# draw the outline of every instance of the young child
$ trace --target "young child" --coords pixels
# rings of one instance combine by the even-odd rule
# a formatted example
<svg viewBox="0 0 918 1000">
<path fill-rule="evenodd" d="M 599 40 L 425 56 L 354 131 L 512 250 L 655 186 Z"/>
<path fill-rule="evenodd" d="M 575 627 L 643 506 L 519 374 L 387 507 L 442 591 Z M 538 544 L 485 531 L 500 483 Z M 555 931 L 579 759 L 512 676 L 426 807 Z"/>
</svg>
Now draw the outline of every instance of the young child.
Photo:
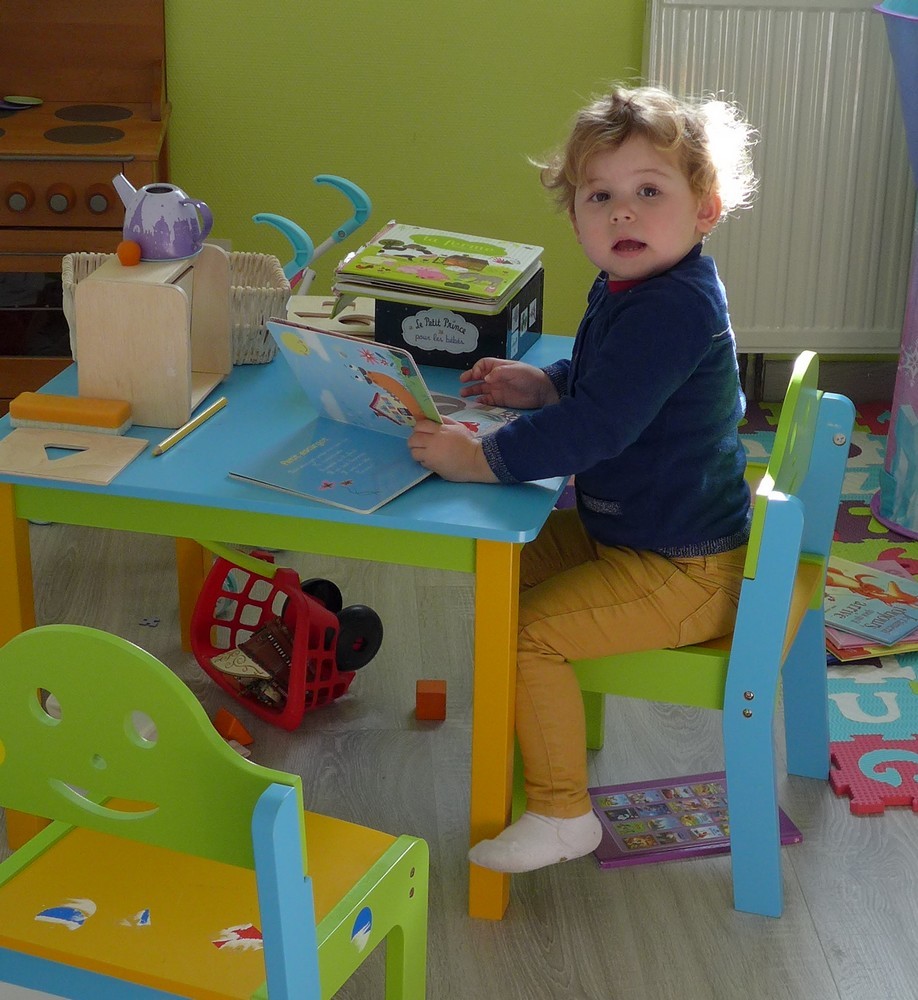
<svg viewBox="0 0 918 1000">
<path fill-rule="evenodd" d="M 450 480 L 511 483 L 574 474 L 577 509 L 554 511 L 537 538 L 522 551 L 515 725 L 524 763 L 528 811 L 497 837 L 473 846 L 469 860 L 496 871 L 523 872 L 586 855 L 598 846 L 602 830 L 588 798 L 584 716 L 580 690 L 568 661 L 632 651 L 697 643 L 727 633 L 734 624 L 748 533 L 750 495 L 744 482 L 745 454 L 736 429 L 745 409 L 725 293 L 712 260 L 702 255 L 702 241 L 728 212 L 748 204 L 754 185 L 750 162 L 751 128 L 725 103 L 680 101 L 661 89 L 617 87 L 579 112 L 564 149 L 542 171 L 542 181 L 566 210 L 586 256 L 599 269 L 570 358 L 542 368 L 486 357 L 462 374 L 464 395 L 476 395 L 484 403 L 533 410 L 479 441 L 458 424 L 420 422 L 408 442 L 421 465 Z"/>
</svg>

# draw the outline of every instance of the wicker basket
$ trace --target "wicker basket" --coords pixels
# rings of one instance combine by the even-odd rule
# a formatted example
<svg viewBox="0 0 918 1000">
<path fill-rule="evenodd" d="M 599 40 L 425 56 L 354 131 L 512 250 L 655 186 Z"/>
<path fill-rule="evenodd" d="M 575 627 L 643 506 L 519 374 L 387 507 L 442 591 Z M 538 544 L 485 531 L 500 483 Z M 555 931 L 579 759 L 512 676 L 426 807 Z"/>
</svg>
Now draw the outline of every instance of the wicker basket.
<svg viewBox="0 0 918 1000">
<path fill-rule="evenodd" d="M 95 271 L 110 255 L 101 253 L 79 252 L 65 255 L 62 262 L 62 308 L 69 327 L 69 336 L 71 353 L 75 361 L 77 357 L 76 346 L 76 317 L 74 293 L 76 285 L 84 278 Z"/>
<path fill-rule="evenodd" d="M 266 321 L 273 316 L 285 317 L 290 286 L 276 257 L 257 253 L 234 252 L 229 254 L 230 269 L 231 323 L 233 364 L 256 364 L 269 362 L 276 355 L 277 345 L 266 329 Z M 76 285 L 100 266 L 111 254 L 78 252 L 65 255 L 62 264 L 63 310 L 69 326 L 71 352 L 76 360 L 76 319 L 74 293 Z"/>
<path fill-rule="evenodd" d="M 270 317 L 286 317 L 286 305 L 292 291 L 277 257 L 256 253 L 235 252 L 230 254 L 231 312 L 233 364 L 260 364 L 272 360 L 277 352 L 277 344 L 266 328 L 266 322 Z"/>
</svg>

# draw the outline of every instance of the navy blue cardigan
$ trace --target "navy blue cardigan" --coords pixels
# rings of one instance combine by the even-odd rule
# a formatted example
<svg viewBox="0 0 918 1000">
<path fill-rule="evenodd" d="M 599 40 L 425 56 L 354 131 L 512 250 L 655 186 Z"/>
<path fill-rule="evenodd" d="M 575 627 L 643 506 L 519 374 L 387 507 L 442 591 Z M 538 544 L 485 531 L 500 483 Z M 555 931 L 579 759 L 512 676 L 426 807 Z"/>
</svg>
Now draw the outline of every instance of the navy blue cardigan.
<svg viewBox="0 0 918 1000">
<path fill-rule="evenodd" d="M 527 413 L 483 439 L 484 455 L 501 482 L 510 483 L 574 474 L 579 514 L 589 534 L 602 544 L 653 550 L 669 556 L 693 556 L 725 551 L 744 543 L 748 538 L 749 492 L 744 482 L 745 454 L 737 429 L 746 404 L 739 381 L 735 345 L 724 291 L 712 259 L 701 255 L 701 244 L 667 272 L 621 290 L 613 290 L 601 273 L 590 290 L 587 309 L 576 336 L 571 360 L 558 361 L 545 369 L 560 395 L 559 402 Z"/>
</svg>

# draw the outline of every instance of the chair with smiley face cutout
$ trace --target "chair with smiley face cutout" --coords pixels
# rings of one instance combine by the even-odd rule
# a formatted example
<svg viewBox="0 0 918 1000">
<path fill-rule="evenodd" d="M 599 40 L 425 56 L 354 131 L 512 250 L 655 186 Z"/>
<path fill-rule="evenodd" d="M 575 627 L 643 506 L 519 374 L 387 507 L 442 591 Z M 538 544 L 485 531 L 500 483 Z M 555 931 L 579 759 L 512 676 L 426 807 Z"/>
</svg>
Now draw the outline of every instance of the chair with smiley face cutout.
<svg viewBox="0 0 918 1000">
<path fill-rule="evenodd" d="M 149 654 L 121 638 L 83 626 L 51 625 L 24 632 L 0 649 L 4 694 L 0 702 L 0 805 L 54 820 L 0 865 L 0 980 L 66 997 L 120 1000 L 132 997 L 322 998 L 332 996 L 382 940 L 386 941 L 386 1000 L 420 1000 L 425 996 L 428 852 L 422 839 L 387 834 L 303 810 L 301 778 L 246 761 L 217 734 L 199 702 L 174 673 Z"/>
</svg>

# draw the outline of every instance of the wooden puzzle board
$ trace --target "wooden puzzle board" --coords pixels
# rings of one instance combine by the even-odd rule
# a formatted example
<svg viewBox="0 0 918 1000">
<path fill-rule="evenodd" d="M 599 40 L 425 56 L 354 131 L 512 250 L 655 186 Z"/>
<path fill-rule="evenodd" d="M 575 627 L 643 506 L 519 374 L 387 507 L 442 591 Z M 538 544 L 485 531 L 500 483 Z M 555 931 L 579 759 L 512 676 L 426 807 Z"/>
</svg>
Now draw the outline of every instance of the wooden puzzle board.
<svg viewBox="0 0 918 1000">
<path fill-rule="evenodd" d="M 331 314 L 337 300 L 332 296 L 318 296 L 298 295 L 290 297 L 287 304 L 287 318 L 292 321 L 302 323 L 314 329 L 353 336 L 373 338 L 375 334 L 375 300 L 368 297 L 357 297 L 345 307 L 337 317 L 332 318 Z"/>
<path fill-rule="evenodd" d="M 107 485 L 149 444 L 145 439 L 88 432 L 39 428 L 16 428 L 0 442 L 0 471 L 11 474 L 94 485 Z"/>
</svg>

